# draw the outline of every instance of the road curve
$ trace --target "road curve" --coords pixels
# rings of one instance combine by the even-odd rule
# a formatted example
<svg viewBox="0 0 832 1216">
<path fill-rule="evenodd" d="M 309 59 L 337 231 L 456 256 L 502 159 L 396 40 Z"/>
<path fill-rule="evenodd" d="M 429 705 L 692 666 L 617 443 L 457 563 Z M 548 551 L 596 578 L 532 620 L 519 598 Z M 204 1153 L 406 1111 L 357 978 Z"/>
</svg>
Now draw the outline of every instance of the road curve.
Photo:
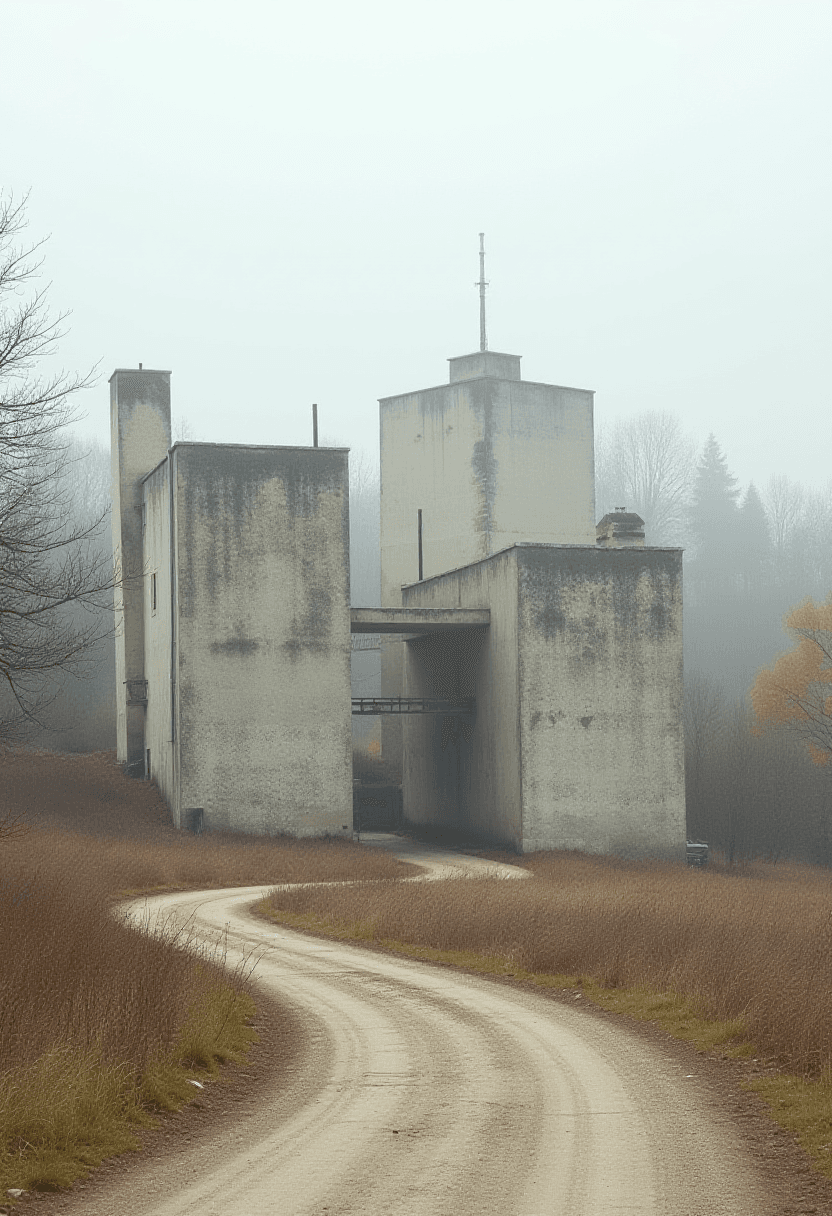
<svg viewBox="0 0 832 1216">
<path fill-rule="evenodd" d="M 301 1013 L 310 1031 L 311 1050 L 298 1073 L 263 1109 L 242 1119 L 232 1137 L 226 1132 L 184 1151 L 174 1162 L 137 1164 L 125 1180 L 84 1206 L 85 1216 L 210 1216 L 235 1212 L 243 1216 L 489 1216 L 605 1216 L 634 1213 L 678 1216 L 764 1216 L 777 1210 L 735 1128 L 699 1078 L 688 1076 L 675 1058 L 620 1027 L 530 991 L 285 930 L 254 917 L 250 910 L 266 887 L 165 895 L 133 904 L 152 919 L 159 913 L 189 919 L 202 939 L 226 938 L 228 963 L 257 952 L 256 983 Z M 472 869 L 479 863 L 410 850 L 400 855 L 432 869 L 450 863 Z"/>
</svg>

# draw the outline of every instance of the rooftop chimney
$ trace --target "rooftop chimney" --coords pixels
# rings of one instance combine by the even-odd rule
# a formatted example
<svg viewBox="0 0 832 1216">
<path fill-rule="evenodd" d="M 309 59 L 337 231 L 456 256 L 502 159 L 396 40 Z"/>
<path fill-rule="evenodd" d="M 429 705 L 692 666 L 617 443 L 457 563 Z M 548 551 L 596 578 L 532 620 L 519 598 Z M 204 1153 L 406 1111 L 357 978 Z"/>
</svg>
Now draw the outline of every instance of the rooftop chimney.
<svg viewBox="0 0 832 1216">
<path fill-rule="evenodd" d="M 644 522 L 640 516 L 621 507 L 603 517 L 596 527 L 596 544 L 601 547 L 612 548 L 643 548 L 645 544 Z"/>
</svg>

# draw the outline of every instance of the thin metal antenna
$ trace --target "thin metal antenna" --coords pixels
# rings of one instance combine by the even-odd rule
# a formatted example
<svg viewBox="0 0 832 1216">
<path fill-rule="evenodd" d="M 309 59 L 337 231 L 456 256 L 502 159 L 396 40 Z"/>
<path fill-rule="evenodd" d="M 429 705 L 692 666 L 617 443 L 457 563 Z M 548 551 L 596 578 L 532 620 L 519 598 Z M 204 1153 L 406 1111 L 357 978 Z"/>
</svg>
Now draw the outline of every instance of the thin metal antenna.
<svg viewBox="0 0 832 1216">
<path fill-rule="evenodd" d="M 418 511 L 418 580 L 423 582 L 423 555 L 422 538 L 423 537 L 422 512 L 421 507 Z"/>
<path fill-rule="evenodd" d="M 480 303 L 480 350 L 484 352 L 488 349 L 487 344 L 485 306 L 485 290 L 488 285 L 484 278 L 484 260 L 485 256 L 484 245 L 484 233 L 479 233 L 480 245 L 480 250 L 479 254 L 480 262 L 480 280 L 474 285 L 479 287 Z"/>
<path fill-rule="evenodd" d="M 318 446 L 318 427 L 317 404 L 313 403 L 312 407 L 313 415 L 313 445 L 316 449 Z"/>
</svg>

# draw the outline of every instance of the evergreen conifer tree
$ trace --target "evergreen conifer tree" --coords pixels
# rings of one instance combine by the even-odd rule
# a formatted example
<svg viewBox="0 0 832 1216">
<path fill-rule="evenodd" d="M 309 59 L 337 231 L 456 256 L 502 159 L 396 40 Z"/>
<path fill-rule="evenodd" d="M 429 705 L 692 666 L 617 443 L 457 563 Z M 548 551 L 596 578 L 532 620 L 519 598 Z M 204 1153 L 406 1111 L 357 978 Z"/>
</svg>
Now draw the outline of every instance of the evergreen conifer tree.
<svg viewBox="0 0 832 1216">
<path fill-rule="evenodd" d="M 736 585 L 740 545 L 740 510 L 737 502 L 740 492 L 736 478 L 729 471 L 726 457 L 712 432 L 705 443 L 702 456 L 698 463 L 690 513 L 690 525 L 694 546 L 691 574 L 698 580 L 725 588 Z"/>
<path fill-rule="evenodd" d="M 754 592 L 759 593 L 770 577 L 772 548 L 767 517 L 762 500 L 752 481 L 746 492 L 739 510 L 738 531 L 739 548 L 738 559 L 738 572 L 741 576 L 743 589 L 749 593 Z"/>
</svg>

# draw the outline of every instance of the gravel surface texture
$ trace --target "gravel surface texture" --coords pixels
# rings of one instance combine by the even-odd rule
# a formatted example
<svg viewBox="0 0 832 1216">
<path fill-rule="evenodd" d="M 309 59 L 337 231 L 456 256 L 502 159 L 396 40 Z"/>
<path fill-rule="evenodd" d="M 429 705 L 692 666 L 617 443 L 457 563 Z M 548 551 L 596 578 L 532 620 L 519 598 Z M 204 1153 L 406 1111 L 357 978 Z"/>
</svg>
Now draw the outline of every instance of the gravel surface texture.
<svg viewBox="0 0 832 1216">
<path fill-rule="evenodd" d="M 263 1214 L 495 1214 L 599 1216 L 610 1212 L 700 1216 L 832 1213 L 830 1185 L 812 1173 L 798 1148 L 765 1117 L 762 1103 L 738 1085 L 751 1066 L 709 1059 L 651 1027 L 604 1014 L 567 994 L 553 994 L 285 930 L 255 916 L 250 909 L 263 888 L 171 894 L 139 902 L 146 913 L 193 917 L 201 935 L 228 933 L 229 960 L 255 949 L 260 1000 L 257 1027 L 263 1038 L 248 1062 L 209 1084 L 196 1105 L 165 1119 L 160 1130 L 141 1133 L 146 1151 L 120 1157 L 65 1195 L 26 1197 L 23 1209 L 80 1216 L 190 1216 L 237 1212 L 247 1216 Z M 494 865 L 410 842 L 374 840 L 436 876 L 453 869 Z"/>
</svg>

